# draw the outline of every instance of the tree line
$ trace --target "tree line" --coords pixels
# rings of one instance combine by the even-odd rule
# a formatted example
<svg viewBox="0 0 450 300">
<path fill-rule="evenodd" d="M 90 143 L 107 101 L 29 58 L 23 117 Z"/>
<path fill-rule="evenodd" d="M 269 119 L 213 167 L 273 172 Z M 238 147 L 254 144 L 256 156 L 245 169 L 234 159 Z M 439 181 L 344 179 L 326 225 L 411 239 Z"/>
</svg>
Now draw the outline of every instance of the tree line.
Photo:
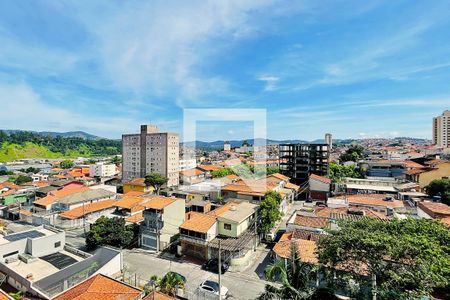
<svg viewBox="0 0 450 300">
<path fill-rule="evenodd" d="M 90 140 L 77 137 L 67 137 L 43 135 L 33 132 L 23 131 L 19 131 L 9 134 L 4 131 L 0 130 L 0 146 L 4 143 L 23 145 L 28 142 L 46 147 L 53 152 L 59 152 L 65 154 L 71 151 L 78 151 L 80 154 L 100 156 L 105 155 L 114 155 L 121 154 L 121 140 L 102 139 Z"/>
</svg>

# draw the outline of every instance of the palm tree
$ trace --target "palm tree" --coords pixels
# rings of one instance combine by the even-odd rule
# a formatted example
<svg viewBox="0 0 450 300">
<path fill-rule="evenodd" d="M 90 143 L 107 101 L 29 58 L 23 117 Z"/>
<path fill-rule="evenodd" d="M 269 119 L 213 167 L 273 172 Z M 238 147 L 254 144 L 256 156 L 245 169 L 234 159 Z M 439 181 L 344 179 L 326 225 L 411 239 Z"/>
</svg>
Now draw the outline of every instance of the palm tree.
<svg viewBox="0 0 450 300">
<path fill-rule="evenodd" d="M 265 273 L 268 280 L 281 283 L 280 287 L 268 284 L 265 287 L 265 291 L 256 299 L 260 300 L 283 299 L 290 299 L 297 300 L 308 299 L 315 293 L 315 288 L 313 284 L 315 281 L 317 272 L 317 268 L 313 265 L 302 262 L 299 258 L 298 252 L 295 243 L 292 243 L 290 251 L 291 253 L 290 258 L 286 260 L 280 260 L 271 265 L 266 269 Z"/>
<path fill-rule="evenodd" d="M 150 278 L 149 284 L 146 290 L 147 293 L 150 293 L 156 290 L 158 290 L 163 293 L 172 296 L 176 296 L 178 288 L 184 288 L 185 284 L 185 280 L 180 274 L 173 272 L 168 272 L 161 278 L 155 275 Z"/>
</svg>

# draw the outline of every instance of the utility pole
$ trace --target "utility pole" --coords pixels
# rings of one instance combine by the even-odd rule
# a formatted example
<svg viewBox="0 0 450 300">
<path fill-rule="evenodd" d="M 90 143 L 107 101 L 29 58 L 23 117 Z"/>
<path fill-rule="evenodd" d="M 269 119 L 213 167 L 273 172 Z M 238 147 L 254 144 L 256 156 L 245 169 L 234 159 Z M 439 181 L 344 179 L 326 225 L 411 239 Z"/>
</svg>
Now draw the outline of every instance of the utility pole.
<svg viewBox="0 0 450 300">
<path fill-rule="evenodd" d="M 85 202 L 83 199 L 83 228 L 85 238 L 86 236 L 86 227 L 85 220 L 86 222 L 85 213 Z"/>
<path fill-rule="evenodd" d="M 218 275 L 219 293 L 219 300 L 221 300 L 222 299 L 221 294 L 221 290 L 222 286 L 221 281 L 221 241 L 222 240 L 218 239 L 219 244 L 218 245 Z"/>
<path fill-rule="evenodd" d="M 258 220 L 257 209 L 255 212 L 255 219 L 254 224 L 255 224 L 254 228 L 255 240 L 254 251 L 256 252 L 258 241 L 258 235 L 257 228 Z"/>
</svg>

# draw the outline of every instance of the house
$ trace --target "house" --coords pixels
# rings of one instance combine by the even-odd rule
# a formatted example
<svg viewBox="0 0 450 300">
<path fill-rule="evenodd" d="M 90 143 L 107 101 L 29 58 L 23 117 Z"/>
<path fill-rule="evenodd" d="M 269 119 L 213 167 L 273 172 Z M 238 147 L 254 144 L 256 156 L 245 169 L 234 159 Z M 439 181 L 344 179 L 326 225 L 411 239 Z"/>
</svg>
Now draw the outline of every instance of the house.
<svg viewBox="0 0 450 300">
<path fill-rule="evenodd" d="M 204 181 L 205 177 L 205 172 L 197 168 L 195 168 L 191 169 L 183 170 L 179 172 L 180 176 L 180 183 L 185 184 L 189 184 L 187 185 L 198 183 Z"/>
<path fill-rule="evenodd" d="M 419 169 L 414 169 L 406 172 L 406 178 L 414 182 L 418 183 L 422 190 L 432 181 L 438 179 L 450 178 L 450 161 L 440 160 L 432 160 L 425 163 L 427 168 Z"/>
<path fill-rule="evenodd" d="M 299 211 L 295 211 L 292 215 L 288 220 L 286 224 L 286 231 L 302 230 L 316 233 L 320 234 L 324 233 L 325 229 L 330 227 L 330 222 L 329 218 L 323 217 L 318 217 L 314 215 L 303 214 Z"/>
<path fill-rule="evenodd" d="M 331 186 L 331 181 L 329 178 L 322 176 L 314 174 L 310 174 L 308 182 L 309 184 L 309 190 L 310 196 L 309 194 L 310 199 L 317 200 L 321 200 L 326 201 L 328 198 L 330 194 Z"/>
<path fill-rule="evenodd" d="M 179 232 L 179 226 L 185 221 L 185 200 L 173 197 L 157 196 L 149 198 L 149 201 L 144 204 L 145 208 L 143 212 L 144 221 L 142 223 L 140 229 L 140 237 L 139 241 L 141 247 L 152 250 L 161 251 L 169 247 L 172 243 L 176 241 L 176 237 Z"/>
<path fill-rule="evenodd" d="M 256 211 L 259 206 L 248 202 L 242 202 L 238 204 L 232 204 L 229 210 L 217 217 L 218 225 L 218 233 L 221 235 L 236 238 L 240 236 L 255 222 Z"/>
<path fill-rule="evenodd" d="M 287 232 L 283 234 L 273 248 L 273 252 L 276 259 L 290 259 L 291 255 L 292 243 L 295 243 L 296 248 L 298 252 L 298 256 L 301 261 L 307 263 L 316 264 L 318 263 L 316 237 L 309 235 L 312 240 L 305 238 L 306 235 L 302 234 L 302 238 L 298 237 L 301 233 L 301 231 L 294 231 L 292 232 Z"/>
<path fill-rule="evenodd" d="M 443 203 L 432 202 L 428 201 L 423 201 L 418 203 L 417 209 L 417 213 L 419 217 L 429 219 L 441 219 L 450 217 L 450 206 L 447 205 Z"/>
<path fill-rule="evenodd" d="M 120 251 L 105 247 L 100 248 L 93 254 L 85 253 L 79 250 L 75 250 L 65 245 L 65 232 L 52 227 L 40 226 L 29 230 L 0 237 L 0 272 L 6 275 L 7 283 L 14 288 L 27 294 L 29 298 L 38 299 L 50 299 L 74 286 L 95 274 L 102 274 L 110 276 L 120 273 L 122 266 L 122 260 Z"/>
<path fill-rule="evenodd" d="M 75 193 L 83 192 L 89 190 L 89 188 L 84 186 L 72 185 L 68 185 L 58 190 L 49 191 L 46 197 L 41 198 L 33 202 L 33 204 L 36 210 L 42 210 L 49 211 L 52 207 L 53 204 L 59 199 L 65 196 Z"/>
<path fill-rule="evenodd" d="M 135 287 L 102 274 L 96 274 L 90 278 L 74 286 L 62 293 L 56 296 L 53 300 L 94 300 L 107 299 L 134 300 L 138 300 L 142 299 L 144 295 L 143 291 Z"/>
<path fill-rule="evenodd" d="M 350 207 L 366 208 L 389 215 L 393 213 L 394 211 L 399 212 L 404 212 L 408 208 L 403 201 L 397 200 L 390 196 L 383 194 L 356 194 L 352 195 L 348 195 L 344 197 L 337 197 L 334 199 L 339 199 L 344 201 L 344 203 Z"/>
<path fill-rule="evenodd" d="M 89 189 L 77 192 L 66 195 L 58 198 L 57 201 L 52 204 L 52 210 L 63 212 L 64 211 L 68 211 L 81 206 L 110 199 L 115 199 L 116 194 L 110 191 L 103 189 Z"/>
<path fill-rule="evenodd" d="M 123 184 L 123 190 L 124 194 L 129 193 L 127 192 L 135 191 L 145 193 L 150 193 L 154 191 L 154 188 L 145 184 L 145 178 L 135 178 Z"/>
<path fill-rule="evenodd" d="M 112 177 L 117 174 L 118 174 L 117 168 L 115 164 L 106 164 L 102 162 L 96 162 L 98 163 L 89 166 L 89 176 L 94 177 L 101 177 L 99 178 L 106 177 Z"/>
<path fill-rule="evenodd" d="M 360 163 L 362 169 L 366 169 L 366 175 L 370 177 L 400 177 L 404 176 L 406 169 L 406 165 L 404 161 L 398 160 L 367 160 L 369 161 L 364 161 Z"/>
<path fill-rule="evenodd" d="M 100 217 L 107 214 L 111 214 L 115 209 L 114 205 L 117 201 L 114 199 L 109 199 L 107 200 L 99 201 L 82 205 L 61 213 L 58 216 L 58 223 L 54 225 L 59 228 L 63 228 L 70 229 L 83 227 L 87 223 L 93 223 Z"/>
<path fill-rule="evenodd" d="M 198 165 L 197 168 L 198 169 L 201 171 L 203 171 L 205 173 L 205 177 L 207 178 L 211 178 L 212 177 L 211 173 L 220 169 L 221 168 L 220 166 L 212 165 Z"/>
</svg>

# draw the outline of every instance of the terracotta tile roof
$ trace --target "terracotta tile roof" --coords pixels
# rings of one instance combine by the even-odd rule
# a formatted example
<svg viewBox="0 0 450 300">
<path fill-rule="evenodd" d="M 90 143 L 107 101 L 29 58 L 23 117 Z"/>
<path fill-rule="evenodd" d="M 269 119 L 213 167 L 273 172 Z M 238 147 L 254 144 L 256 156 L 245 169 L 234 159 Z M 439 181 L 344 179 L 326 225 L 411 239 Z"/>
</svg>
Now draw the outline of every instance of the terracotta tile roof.
<svg viewBox="0 0 450 300">
<path fill-rule="evenodd" d="M 319 208 L 315 210 L 315 215 L 319 217 L 330 218 L 331 214 L 343 214 L 348 215 L 352 211 L 360 211 L 364 212 L 364 216 L 378 219 L 382 219 L 384 220 L 389 218 L 383 214 L 370 209 L 358 208 L 349 208 L 345 207 L 333 208 L 326 207 L 324 208 Z"/>
<path fill-rule="evenodd" d="M 297 191 L 300 189 L 300 186 L 294 184 L 289 182 L 288 181 L 285 185 L 285 188 L 289 189 L 293 189 Z"/>
<path fill-rule="evenodd" d="M 196 176 L 204 174 L 204 172 L 196 168 L 191 169 L 185 170 L 178 172 L 183 176 L 189 177 L 193 176 Z"/>
<path fill-rule="evenodd" d="M 291 239 L 300 239 L 307 240 L 318 241 L 321 236 L 324 236 L 321 234 L 315 233 L 308 230 L 298 230 L 298 229 L 291 232 Z"/>
<path fill-rule="evenodd" d="M 433 167 L 438 165 L 440 164 L 447 163 L 450 161 L 439 159 L 436 159 L 432 160 L 425 162 L 425 164 Z"/>
<path fill-rule="evenodd" d="M 174 298 L 170 296 L 169 296 L 158 291 L 154 291 L 146 296 L 143 300 L 175 300 L 178 298 Z"/>
<path fill-rule="evenodd" d="M 115 206 L 122 208 L 129 209 L 133 208 L 133 207 L 138 205 L 142 203 L 142 202 L 149 201 L 139 197 L 126 197 L 119 200 L 115 203 Z"/>
<path fill-rule="evenodd" d="M 126 218 L 126 222 L 134 223 L 138 223 L 144 220 L 143 213 L 141 212 L 139 213 L 137 213 Z"/>
<path fill-rule="evenodd" d="M 208 171 L 215 171 L 220 169 L 220 167 L 215 165 L 199 165 L 197 168 L 201 170 Z"/>
<path fill-rule="evenodd" d="M 88 214 L 104 210 L 113 207 L 116 201 L 117 200 L 111 199 L 107 199 L 109 200 L 98 201 L 93 203 L 87 204 L 75 208 L 64 212 L 58 215 L 62 218 L 69 219 L 76 219 Z"/>
<path fill-rule="evenodd" d="M 409 168 L 415 168 L 415 169 L 419 168 L 423 168 L 424 166 L 420 164 L 410 160 L 406 160 L 405 163 L 406 167 Z"/>
<path fill-rule="evenodd" d="M 71 288 L 53 299 L 56 300 L 118 300 L 116 299 L 125 300 L 131 300 L 140 299 L 142 291 L 136 288 L 101 274 L 98 274 Z"/>
<path fill-rule="evenodd" d="M 13 300 L 13 298 L 7 294 L 7 293 L 2 290 L 0 290 L 0 300 Z"/>
<path fill-rule="evenodd" d="M 162 209 L 167 206 L 171 204 L 177 200 L 177 198 L 161 196 L 155 196 L 148 199 L 150 200 L 144 203 L 143 204 L 147 210 L 149 208 L 158 210 Z"/>
<path fill-rule="evenodd" d="M 407 175 L 411 175 L 424 173 L 429 171 L 433 169 L 426 168 L 422 168 L 420 169 L 414 169 L 408 170 L 404 173 Z"/>
<path fill-rule="evenodd" d="M 322 182 L 322 183 L 331 184 L 331 179 L 327 178 L 328 177 L 321 176 L 314 174 L 312 174 L 308 177 L 311 179 Z"/>
<path fill-rule="evenodd" d="M 372 206 L 397 207 L 403 207 L 405 206 L 403 202 L 399 200 L 385 201 L 386 195 L 382 194 L 356 194 L 354 195 L 349 195 L 346 197 L 348 202 L 350 205 L 354 204 L 358 204 Z"/>
<path fill-rule="evenodd" d="M 21 209 L 20 211 L 19 209 L 19 214 L 21 215 L 28 216 L 32 216 L 32 213 L 30 211 Z"/>
<path fill-rule="evenodd" d="M 129 181 L 124 183 L 125 184 L 136 186 L 145 186 L 145 178 L 137 178 L 133 179 Z"/>
<path fill-rule="evenodd" d="M 217 217 L 229 211 L 233 205 L 236 205 L 236 203 L 232 202 L 227 202 L 227 203 L 207 213 L 209 215 L 211 215 Z"/>
<path fill-rule="evenodd" d="M 237 180 L 241 178 L 239 176 L 234 174 L 232 174 L 225 176 L 225 177 L 231 180 Z"/>
<path fill-rule="evenodd" d="M 61 189 L 52 191 L 49 192 L 46 197 L 37 200 L 33 202 L 35 205 L 39 205 L 46 206 L 55 203 L 59 198 L 76 193 L 83 192 L 90 190 L 88 187 L 81 186 L 83 187 L 65 187 Z"/>
<path fill-rule="evenodd" d="M 440 219 L 440 222 L 449 227 L 450 227 L 450 217 L 447 217 Z"/>
<path fill-rule="evenodd" d="M 450 216 L 450 206 L 447 205 L 443 203 L 432 202 L 426 201 L 422 201 L 424 202 L 419 202 L 418 205 L 421 208 L 427 211 L 429 211 L 433 214 L 440 215 L 438 216 L 443 216 L 447 215 Z"/>
<path fill-rule="evenodd" d="M 209 214 L 205 214 L 197 212 L 190 212 L 186 214 L 186 220 L 180 225 L 180 229 L 184 229 L 202 233 L 207 233 L 210 228 L 216 224 L 216 217 L 213 215 Z"/>
<path fill-rule="evenodd" d="M 300 226 L 314 228 L 320 228 L 322 229 L 328 226 L 329 222 L 328 218 L 316 217 L 307 216 L 297 215 L 294 220 L 294 224 Z"/>
<path fill-rule="evenodd" d="M 130 191 L 126 193 L 122 196 L 122 198 L 129 197 L 138 197 L 144 195 L 144 193 L 139 191 Z"/>
<path fill-rule="evenodd" d="M 284 233 L 279 242 L 275 244 L 273 250 L 279 257 L 286 258 L 290 258 L 291 252 L 292 243 L 296 244 L 298 254 L 301 261 L 314 264 L 318 263 L 318 260 L 316 252 L 317 248 L 317 245 L 315 241 L 300 239 L 291 239 L 291 233 Z"/>
<path fill-rule="evenodd" d="M 277 178 L 286 182 L 287 182 L 291 179 L 287 176 L 283 175 L 279 173 L 274 173 L 268 176 L 269 177 L 271 176 Z"/>
</svg>

